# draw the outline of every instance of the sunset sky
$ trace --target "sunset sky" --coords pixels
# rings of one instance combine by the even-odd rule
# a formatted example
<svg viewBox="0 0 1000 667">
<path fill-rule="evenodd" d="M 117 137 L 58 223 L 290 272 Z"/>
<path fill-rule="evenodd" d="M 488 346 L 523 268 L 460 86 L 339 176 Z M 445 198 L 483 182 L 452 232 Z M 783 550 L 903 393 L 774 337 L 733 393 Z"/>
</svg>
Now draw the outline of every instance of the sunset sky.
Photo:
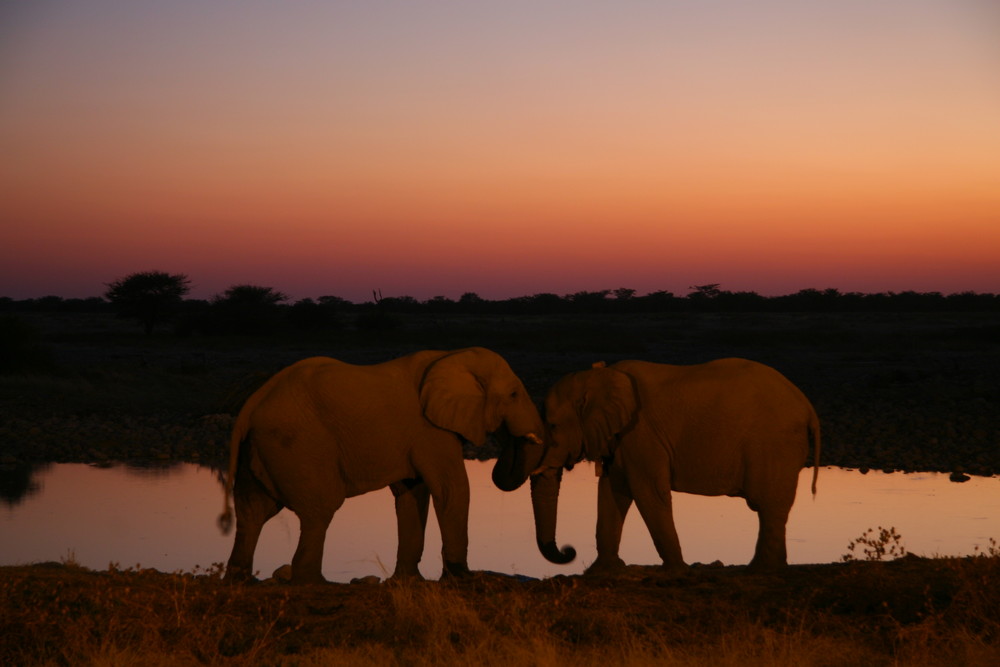
<svg viewBox="0 0 1000 667">
<path fill-rule="evenodd" d="M 362 302 L 378 287 L 385 296 L 458 297 L 469 290 L 490 299 L 628 287 L 641 294 L 708 283 L 773 295 L 829 286 L 844 291 L 1000 291 L 1000 4 L 994 0 L 719 0 L 418 2 L 303 0 L 39 0 L 2 3 L 0 16 L 0 297 L 97 297 L 117 277 L 153 269 L 189 275 L 194 297 L 207 298 L 237 283 L 270 286 L 296 299 L 332 295 Z"/>
</svg>

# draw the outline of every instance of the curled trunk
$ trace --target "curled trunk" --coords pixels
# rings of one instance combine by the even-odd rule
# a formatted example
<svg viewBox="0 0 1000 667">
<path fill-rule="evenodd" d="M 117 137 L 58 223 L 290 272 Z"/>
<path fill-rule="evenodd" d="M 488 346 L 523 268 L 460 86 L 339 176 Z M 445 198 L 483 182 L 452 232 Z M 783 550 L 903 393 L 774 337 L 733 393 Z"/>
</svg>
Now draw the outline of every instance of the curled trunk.
<svg viewBox="0 0 1000 667">
<path fill-rule="evenodd" d="M 539 467 L 544 451 L 541 441 L 514 437 L 505 432 L 497 435 L 502 445 L 501 450 L 492 472 L 492 481 L 500 490 L 509 492 L 521 487 L 528 478 L 531 472 Z"/>
<path fill-rule="evenodd" d="M 558 564 L 566 564 L 574 560 L 576 556 L 576 550 L 571 546 L 567 545 L 561 550 L 556 546 L 555 536 L 557 517 L 558 497 L 561 484 L 562 468 L 548 468 L 540 473 L 531 477 L 531 494 L 535 523 L 537 544 L 540 552 L 548 561 Z"/>
</svg>

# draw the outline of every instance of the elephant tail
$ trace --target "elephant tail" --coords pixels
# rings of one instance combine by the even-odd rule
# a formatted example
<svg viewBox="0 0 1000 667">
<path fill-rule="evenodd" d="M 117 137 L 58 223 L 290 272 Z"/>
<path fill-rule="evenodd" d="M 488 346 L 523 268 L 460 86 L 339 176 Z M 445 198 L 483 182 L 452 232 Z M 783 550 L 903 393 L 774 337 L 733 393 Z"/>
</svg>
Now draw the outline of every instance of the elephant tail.
<svg viewBox="0 0 1000 667">
<path fill-rule="evenodd" d="M 233 428 L 230 441 L 230 457 L 229 466 L 224 486 L 224 503 L 223 510 L 217 520 L 220 531 L 225 535 L 229 534 L 232 528 L 234 517 L 231 505 L 234 483 L 238 466 L 240 449 L 249 429 L 249 422 L 250 410 L 243 409 L 238 416 Z"/>
<path fill-rule="evenodd" d="M 812 409 L 808 430 L 812 437 L 814 450 L 813 461 L 813 476 L 811 490 L 815 498 L 817 491 L 817 482 L 820 464 L 821 442 L 820 423 L 817 415 L 814 409 Z"/>
</svg>

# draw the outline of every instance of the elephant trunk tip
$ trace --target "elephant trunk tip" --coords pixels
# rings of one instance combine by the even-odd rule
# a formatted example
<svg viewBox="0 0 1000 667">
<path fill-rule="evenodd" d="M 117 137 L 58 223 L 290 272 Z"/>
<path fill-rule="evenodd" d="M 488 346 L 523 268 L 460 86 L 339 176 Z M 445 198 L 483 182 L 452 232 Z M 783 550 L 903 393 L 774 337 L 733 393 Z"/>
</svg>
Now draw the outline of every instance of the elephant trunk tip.
<svg viewBox="0 0 1000 667">
<path fill-rule="evenodd" d="M 570 545 L 566 545 L 561 549 L 557 546 L 555 542 L 538 542 L 538 548 L 542 555 L 549 561 L 553 563 L 563 565 L 572 562 L 576 557 L 576 549 Z"/>
</svg>

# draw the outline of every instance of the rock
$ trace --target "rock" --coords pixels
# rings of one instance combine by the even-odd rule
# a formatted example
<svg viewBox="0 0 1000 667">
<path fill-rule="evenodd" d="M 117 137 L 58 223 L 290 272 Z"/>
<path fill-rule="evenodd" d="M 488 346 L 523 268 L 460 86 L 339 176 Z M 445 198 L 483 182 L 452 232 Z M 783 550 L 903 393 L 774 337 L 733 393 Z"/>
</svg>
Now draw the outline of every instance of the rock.
<svg viewBox="0 0 1000 667">
<path fill-rule="evenodd" d="M 971 478 L 960 470 L 956 470 L 950 474 L 949 478 L 951 482 L 961 483 L 967 481 Z"/>
<path fill-rule="evenodd" d="M 284 582 L 289 582 L 291 579 L 292 570 L 290 564 L 285 564 L 276 569 L 272 574 L 272 578 L 277 581 Z"/>
<path fill-rule="evenodd" d="M 379 584 L 381 581 L 379 577 L 374 575 L 370 575 L 362 577 L 353 578 L 350 583 L 353 584 Z"/>
</svg>

